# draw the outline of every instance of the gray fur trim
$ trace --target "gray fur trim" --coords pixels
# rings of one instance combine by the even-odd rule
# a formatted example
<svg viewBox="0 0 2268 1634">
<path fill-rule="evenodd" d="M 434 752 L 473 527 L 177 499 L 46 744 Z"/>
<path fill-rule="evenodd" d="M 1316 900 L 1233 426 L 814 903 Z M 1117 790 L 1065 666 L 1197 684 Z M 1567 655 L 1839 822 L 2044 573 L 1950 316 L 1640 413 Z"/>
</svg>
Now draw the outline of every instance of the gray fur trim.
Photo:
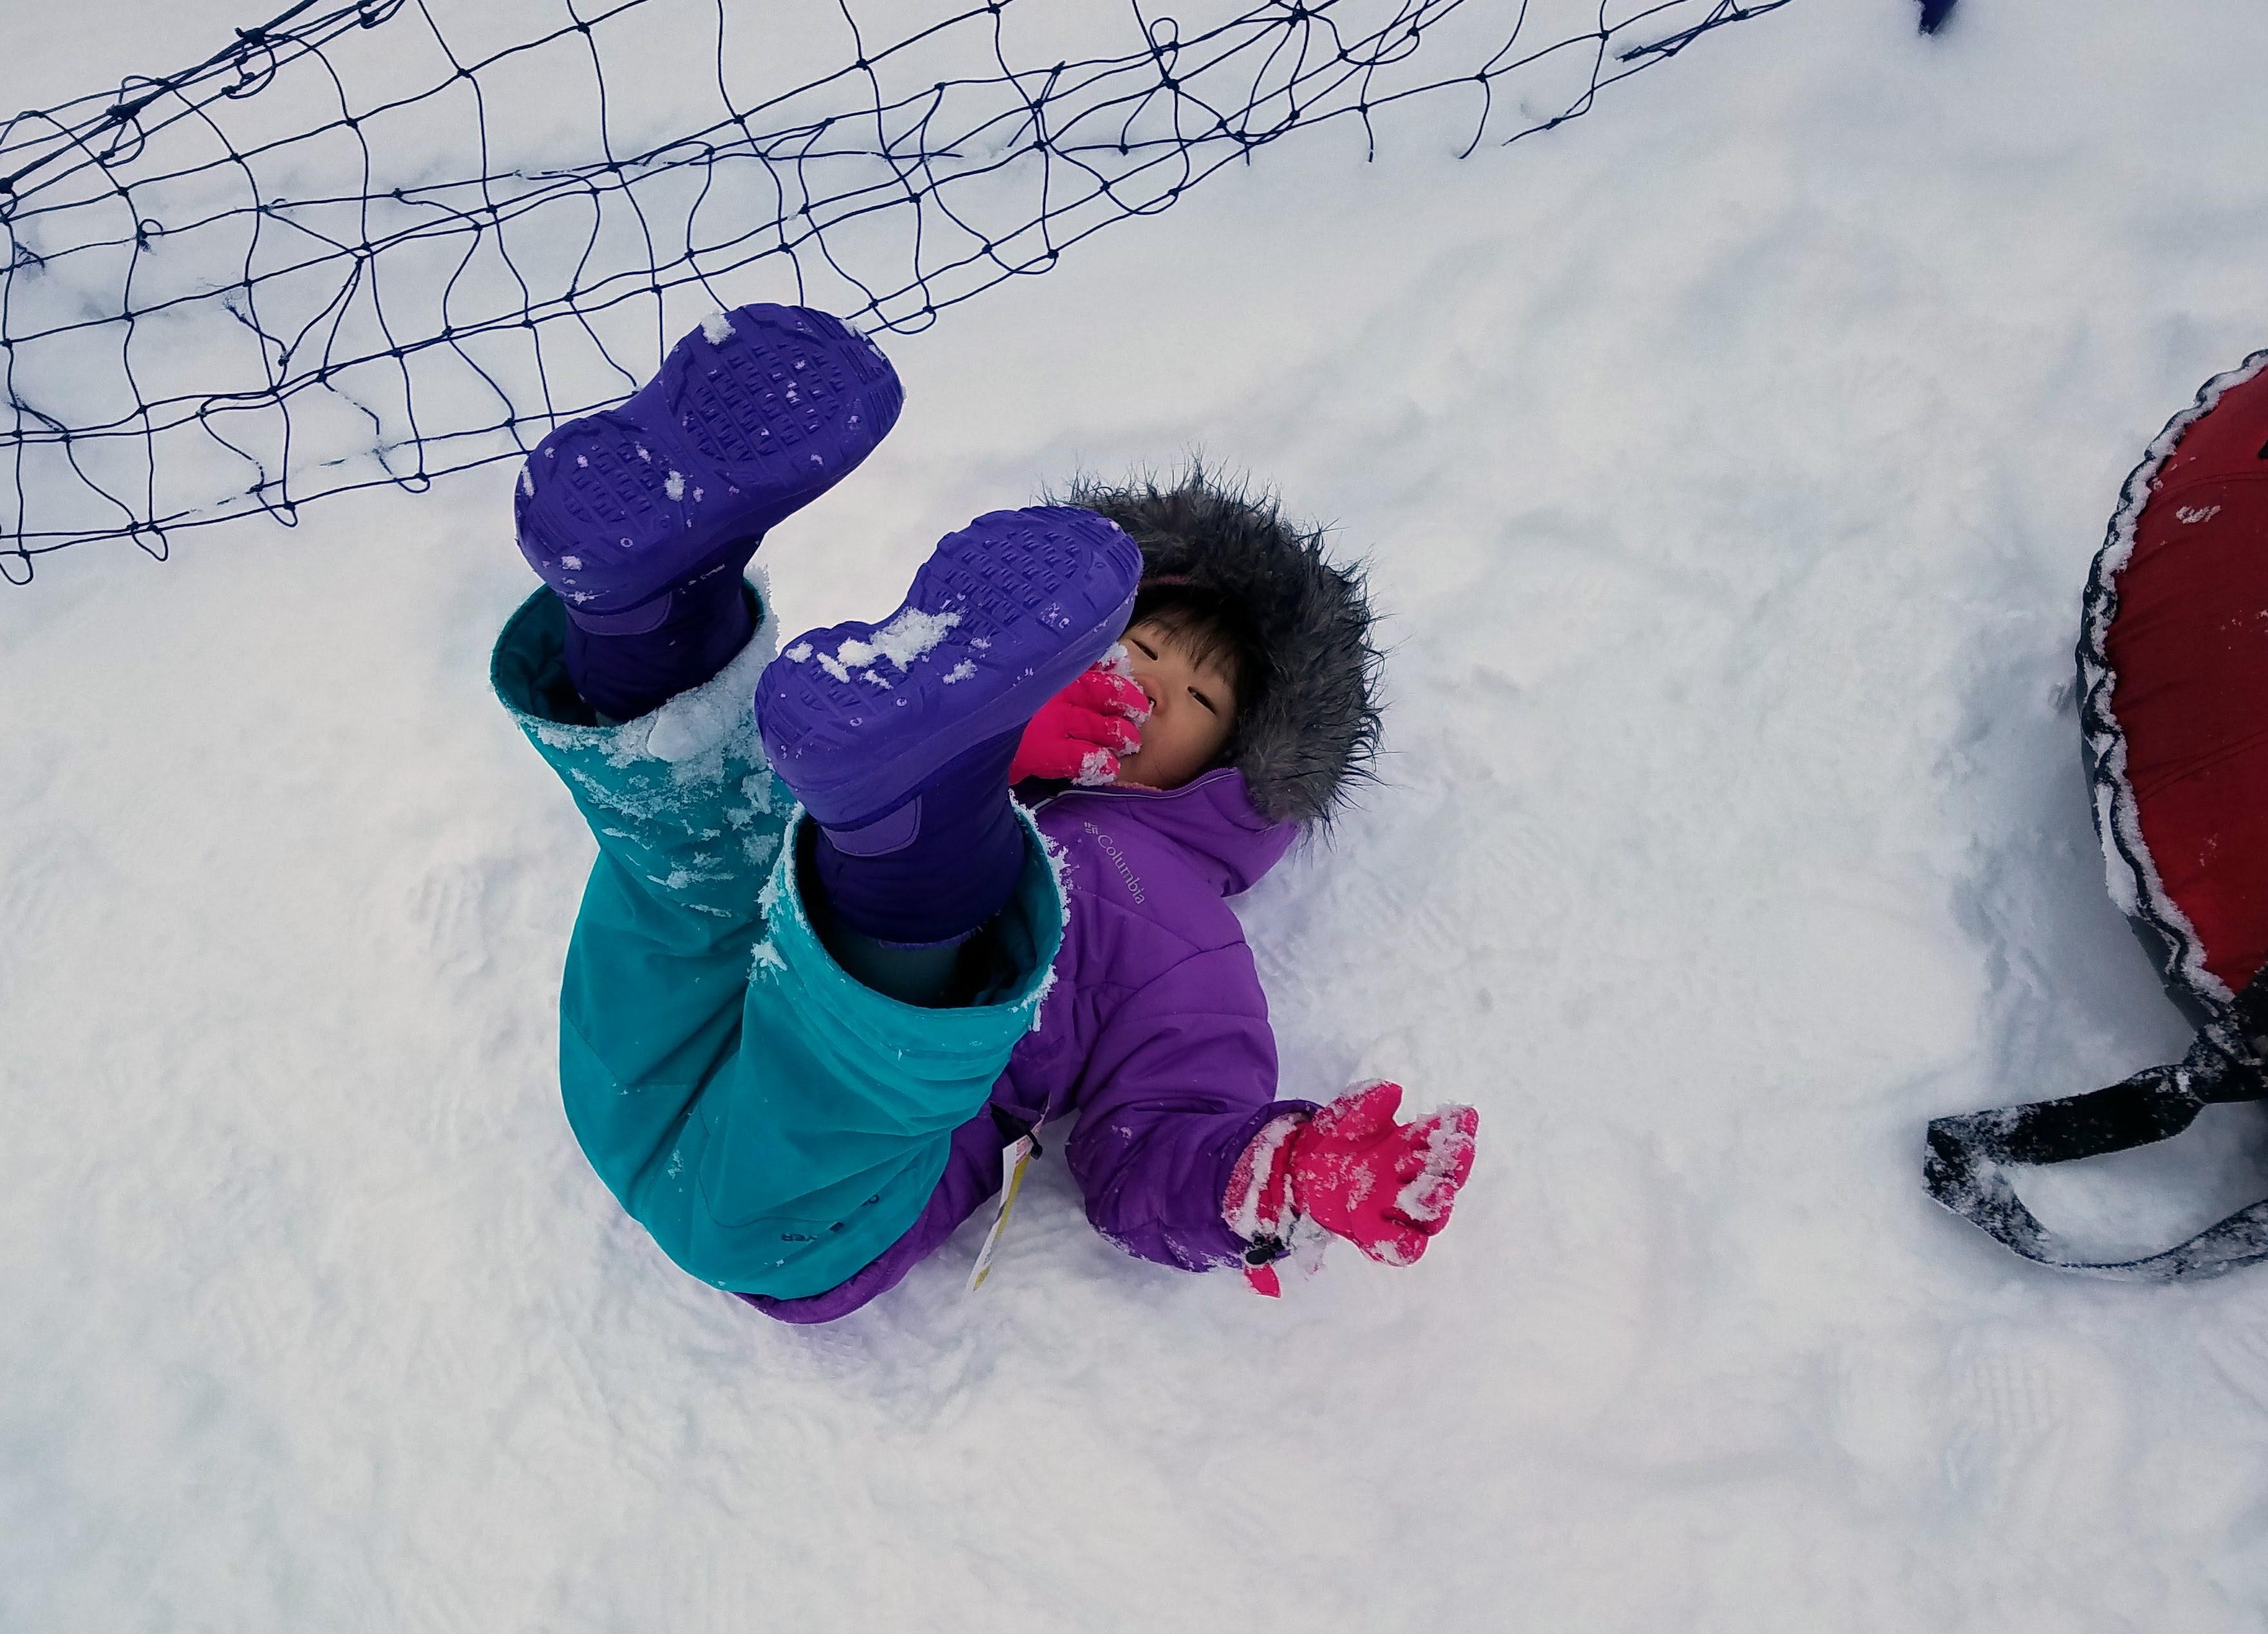
<svg viewBox="0 0 2268 1634">
<path fill-rule="evenodd" d="M 1124 529 L 1144 551 L 1145 578 L 1179 578 L 1227 595 L 1247 611 L 1269 664 L 1258 704 L 1241 712 L 1232 747 L 1232 762 L 1243 772 L 1256 806 L 1271 820 L 1326 825 L 1360 782 L 1373 780 L 1381 718 L 1377 692 L 1381 664 L 1362 570 L 1325 560 L 1322 530 L 1286 522 L 1275 495 L 1219 480 L 1194 460 L 1164 486 L 1146 476 L 1114 487 L 1085 476 L 1075 480 L 1063 502 L 1096 511 Z"/>
</svg>

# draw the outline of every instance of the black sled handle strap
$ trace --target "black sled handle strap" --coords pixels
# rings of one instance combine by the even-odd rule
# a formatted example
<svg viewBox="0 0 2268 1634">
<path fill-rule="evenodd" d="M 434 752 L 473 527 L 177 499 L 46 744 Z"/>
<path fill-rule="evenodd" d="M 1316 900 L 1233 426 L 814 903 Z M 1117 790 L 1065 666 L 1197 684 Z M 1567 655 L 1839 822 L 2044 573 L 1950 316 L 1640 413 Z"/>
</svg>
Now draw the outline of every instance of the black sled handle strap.
<svg viewBox="0 0 2268 1634">
<path fill-rule="evenodd" d="M 2188 1128 L 2205 1103 L 2259 1099 L 2265 1089 L 2250 1023 L 2264 993 L 2257 977 L 2246 990 L 2231 1020 L 2203 1031 L 2182 1064 L 2139 1072 L 2120 1084 L 2081 1095 L 1934 1120 L 1928 1127 L 1924 1181 L 1932 1197 L 2018 1254 L 2043 1264 L 2113 1279 L 2161 1282 L 2217 1276 L 2268 1258 L 2268 1198 L 2244 1209 L 2173 1248 L 2130 1261 L 2089 1261 L 2066 1248 L 2022 1203 L 2007 1175 L 2007 1167 L 2050 1164 L 2117 1152 L 2169 1138 Z"/>
</svg>

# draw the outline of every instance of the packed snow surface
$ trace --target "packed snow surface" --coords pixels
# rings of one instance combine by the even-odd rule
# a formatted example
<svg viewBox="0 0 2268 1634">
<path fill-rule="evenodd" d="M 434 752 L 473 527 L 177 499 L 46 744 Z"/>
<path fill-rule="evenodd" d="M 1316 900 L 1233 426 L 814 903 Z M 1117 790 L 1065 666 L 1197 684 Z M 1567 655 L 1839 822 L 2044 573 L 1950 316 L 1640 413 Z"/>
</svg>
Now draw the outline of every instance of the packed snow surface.
<svg viewBox="0 0 2268 1634">
<path fill-rule="evenodd" d="M 592 1177 L 558 1112 L 554 1000 L 592 843 L 567 799 L 487 696 L 488 644 L 533 582 L 512 544 L 509 466 L 182 537 L 164 565 L 120 544 L 63 551 L 0 597 L 0 1626 L 11 1630 L 1326 1630 L 2235 1634 L 2268 1622 L 2268 1271 L 2168 1289 L 2098 1284 L 2029 1268 L 1926 1203 L 1918 1166 L 1929 1116 L 2088 1089 L 2179 1054 L 2185 1034 L 2105 894 L 2078 762 L 2071 684 L 2080 585 L 2128 468 L 2199 383 L 2268 341 L 2268 10 L 2249 1 L 1971 0 L 1930 40 L 1906 0 L 1808 0 L 1709 37 L 1549 135 L 1456 161 L 1471 110 L 1412 104 L 1366 166 L 1351 127 L 1295 137 L 886 346 L 909 390 L 902 423 L 858 473 L 763 543 L 784 631 L 880 615 L 938 536 L 1073 475 L 1166 467 L 1189 449 L 1250 470 L 1368 563 L 1391 651 L 1385 781 L 1240 904 L 1271 1001 L 1287 1093 L 1321 1100 L 1376 1076 L 1482 1112 L 1478 1161 L 1447 1232 L 1414 1268 L 1376 1267 L 1343 1246 L 1280 1301 L 1130 1260 L 1087 1229 L 1051 1139 L 980 1293 L 963 1294 L 983 1218 L 895 1293 L 836 1326 L 788 1329 L 675 1272 Z M 2264 1192 L 2260 1114 L 2231 1108 L 2165 1148 L 2041 1178 L 2037 1206 L 2097 1248 L 2161 1246 Z M 94 0 L 11 22 L 0 87 L 21 107 L 204 55 L 247 16 L 208 1 Z M 771 261 L 728 299 L 795 298 Z"/>
</svg>

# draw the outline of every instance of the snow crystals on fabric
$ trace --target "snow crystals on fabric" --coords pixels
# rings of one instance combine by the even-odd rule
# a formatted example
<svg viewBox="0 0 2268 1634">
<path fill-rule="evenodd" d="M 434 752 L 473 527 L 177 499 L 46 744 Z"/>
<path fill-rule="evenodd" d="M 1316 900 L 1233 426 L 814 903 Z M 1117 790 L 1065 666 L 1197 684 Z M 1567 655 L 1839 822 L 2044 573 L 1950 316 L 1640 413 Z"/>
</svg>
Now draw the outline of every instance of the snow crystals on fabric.
<svg viewBox="0 0 2268 1634">
<path fill-rule="evenodd" d="M 870 670 L 880 659 L 887 658 L 902 673 L 941 643 L 949 630 L 961 622 L 958 613 L 930 613 L 909 607 L 875 631 L 872 641 L 854 637 L 843 643 L 834 655 L 817 654 L 819 665 L 836 681 L 848 681 L 851 670 Z M 804 659 L 792 649 L 787 656 L 799 662 Z"/>
<path fill-rule="evenodd" d="M 1070 857 L 1064 846 L 1040 828 L 1029 812 L 1019 803 L 1015 809 L 1028 835 L 1038 843 L 1048 867 L 1055 895 L 1057 912 L 1063 916 L 1066 949 L 1069 946 L 1070 930 L 1066 872 Z M 1029 1000 L 1032 1018 L 1030 1031 L 1040 1032 L 1048 997 L 1056 986 L 1058 973 L 1065 961 L 1062 952 L 1049 966 Z"/>
<path fill-rule="evenodd" d="M 1404 1186 L 1397 1197 L 1395 1206 L 1406 1218 L 1422 1225 L 1435 1221 L 1454 1196 L 1452 1178 L 1457 1167 L 1470 1150 L 1474 1143 L 1454 1122 L 1455 1108 L 1447 1108 L 1435 1114 L 1427 1133 L 1423 1168 Z"/>
<path fill-rule="evenodd" d="M 1238 1163 L 1231 1178 L 1229 1196 L 1224 1200 L 1224 1220 L 1233 1233 L 1249 1242 L 1274 1233 L 1283 1223 L 1278 1218 L 1263 1218 L 1263 1201 L 1288 1139 L 1304 1120 L 1299 1114 L 1286 1114 L 1271 1120 L 1256 1134 Z"/>
</svg>

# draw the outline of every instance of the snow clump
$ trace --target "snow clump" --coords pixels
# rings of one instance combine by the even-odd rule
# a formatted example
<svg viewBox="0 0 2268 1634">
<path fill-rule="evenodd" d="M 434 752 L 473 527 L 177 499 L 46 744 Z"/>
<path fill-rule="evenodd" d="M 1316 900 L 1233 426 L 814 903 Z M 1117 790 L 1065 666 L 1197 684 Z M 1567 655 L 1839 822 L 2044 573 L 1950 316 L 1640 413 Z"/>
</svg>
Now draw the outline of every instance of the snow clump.
<svg viewBox="0 0 2268 1634">
<path fill-rule="evenodd" d="M 867 669 L 886 657 L 902 673 L 936 647 L 961 620 L 958 613 L 930 613 L 909 607 L 875 632 L 872 641 L 853 638 L 843 643 L 834 655 L 817 654 L 820 666 L 836 681 L 847 681 L 852 669 Z M 807 650 L 801 656 L 792 648 L 787 655 L 799 663 L 809 655 L 807 644 L 798 644 Z"/>
</svg>

